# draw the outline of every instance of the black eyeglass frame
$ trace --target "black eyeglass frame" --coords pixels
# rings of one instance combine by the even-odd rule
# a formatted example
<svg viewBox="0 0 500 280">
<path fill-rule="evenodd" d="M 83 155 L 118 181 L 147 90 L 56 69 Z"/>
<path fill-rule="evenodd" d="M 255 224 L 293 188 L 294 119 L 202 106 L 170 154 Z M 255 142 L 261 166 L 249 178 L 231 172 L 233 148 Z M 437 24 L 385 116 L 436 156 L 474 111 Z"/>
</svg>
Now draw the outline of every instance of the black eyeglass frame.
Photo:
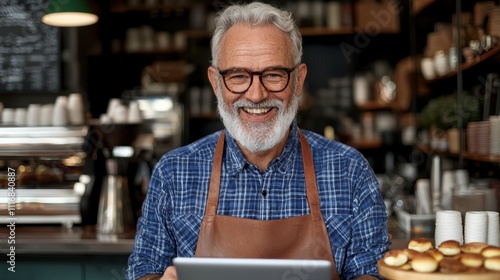
<svg viewBox="0 0 500 280">
<path fill-rule="evenodd" d="M 261 85 L 270 92 L 281 92 L 285 90 L 288 86 L 290 79 L 290 74 L 298 68 L 299 64 L 291 68 L 281 67 L 272 67 L 264 69 L 260 71 L 251 71 L 245 68 L 233 68 L 222 70 L 217 68 L 218 72 L 222 77 L 226 89 L 233 93 L 238 94 L 243 94 L 248 91 L 248 89 L 252 86 L 253 82 L 253 77 L 258 74 Z M 272 70 L 284 70 L 287 74 L 287 81 L 283 89 L 277 91 L 269 90 L 264 84 L 262 80 L 262 74 L 265 72 Z M 244 71 L 250 74 L 250 82 L 247 88 L 243 91 L 233 91 L 227 86 L 226 81 L 225 75 L 233 71 Z"/>
</svg>

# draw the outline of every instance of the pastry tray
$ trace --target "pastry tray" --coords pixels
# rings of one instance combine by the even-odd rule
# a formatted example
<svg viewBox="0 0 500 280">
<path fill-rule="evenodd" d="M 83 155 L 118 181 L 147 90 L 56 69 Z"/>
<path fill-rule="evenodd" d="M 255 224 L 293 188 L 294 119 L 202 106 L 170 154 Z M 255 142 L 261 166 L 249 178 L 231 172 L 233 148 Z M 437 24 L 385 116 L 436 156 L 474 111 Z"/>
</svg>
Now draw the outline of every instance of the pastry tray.
<svg viewBox="0 0 500 280">
<path fill-rule="evenodd" d="M 468 271 L 457 273 L 442 273 L 438 272 L 428 273 L 417 272 L 412 270 L 409 271 L 396 268 L 389 266 L 383 262 L 383 259 L 380 259 L 377 264 L 379 273 L 383 278 L 383 279 L 398 280 L 402 279 L 407 280 L 423 280 L 421 279 L 430 280 L 468 280 L 472 279 L 477 280 L 500 280 L 500 272 L 490 271 L 483 269 L 479 272 L 466 272 Z"/>
</svg>

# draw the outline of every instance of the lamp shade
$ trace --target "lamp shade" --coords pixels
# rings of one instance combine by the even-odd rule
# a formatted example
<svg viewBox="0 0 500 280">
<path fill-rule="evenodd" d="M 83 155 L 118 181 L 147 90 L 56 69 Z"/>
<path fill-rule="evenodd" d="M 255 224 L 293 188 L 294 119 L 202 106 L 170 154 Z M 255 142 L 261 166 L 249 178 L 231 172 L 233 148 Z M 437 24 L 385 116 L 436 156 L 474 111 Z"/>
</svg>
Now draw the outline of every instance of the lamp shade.
<svg viewBox="0 0 500 280">
<path fill-rule="evenodd" d="M 63 27 L 73 27 L 90 25 L 96 23 L 98 20 L 98 15 L 93 14 L 86 0 L 67 0 L 63 1 L 59 0 L 50 0 L 48 5 L 42 18 L 42 22 L 49 25 Z"/>
</svg>

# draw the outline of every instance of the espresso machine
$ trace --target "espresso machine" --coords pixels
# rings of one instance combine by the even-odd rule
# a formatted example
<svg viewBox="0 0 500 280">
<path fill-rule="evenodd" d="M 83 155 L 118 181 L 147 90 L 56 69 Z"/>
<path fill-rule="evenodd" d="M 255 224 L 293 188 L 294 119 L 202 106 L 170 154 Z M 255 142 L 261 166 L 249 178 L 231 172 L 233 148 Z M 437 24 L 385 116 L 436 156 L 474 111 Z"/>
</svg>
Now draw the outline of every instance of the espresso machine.
<svg viewBox="0 0 500 280">
<path fill-rule="evenodd" d="M 88 182 L 89 177 L 85 175 L 84 168 L 86 161 L 86 154 L 83 146 L 89 127 L 85 125 L 59 126 L 49 126 L 40 127 L 0 126 L 0 175 L 0 207 L 1 211 L 0 222 L 6 223 L 9 218 L 7 208 L 14 209 L 18 224 L 59 224 L 70 227 L 81 222 L 80 201 L 85 191 L 85 186 Z M 10 187 L 15 188 L 15 209 L 13 206 L 8 195 Z"/>
</svg>

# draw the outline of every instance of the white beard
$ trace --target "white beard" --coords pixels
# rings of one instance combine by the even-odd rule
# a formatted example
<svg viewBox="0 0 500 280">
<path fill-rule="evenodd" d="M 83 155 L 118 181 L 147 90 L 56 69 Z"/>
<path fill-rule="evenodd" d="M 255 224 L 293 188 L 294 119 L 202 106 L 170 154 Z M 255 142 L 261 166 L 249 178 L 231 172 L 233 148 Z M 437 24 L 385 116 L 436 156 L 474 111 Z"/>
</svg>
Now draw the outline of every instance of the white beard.
<svg viewBox="0 0 500 280">
<path fill-rule="evenodd" d="M 285 136 L 295 118 L 298 110 L 299 96 L 296 95 L 296 82 L 294 82 L 293 96 L 287 109 L 283 107 L 283 103 L 279 100 L 266 100 L 257 104 L 245 99 L 239 100 L 234 103 L 232 108 L 228 106 L 224 102 L 222 95 L 222 87 L 219 79 L 218 81 L 217 104 L 219 114 L 227 131 L 238 143 L 251 152 L 255 153 L 269 150 L 276 146 Z M 242 107 L 260 108 L 265 107 L 277 107 L 278 113 L 275 118 L 266 122 L 250 122 L 241 120 L 238 113 Z"/>
</svg>

